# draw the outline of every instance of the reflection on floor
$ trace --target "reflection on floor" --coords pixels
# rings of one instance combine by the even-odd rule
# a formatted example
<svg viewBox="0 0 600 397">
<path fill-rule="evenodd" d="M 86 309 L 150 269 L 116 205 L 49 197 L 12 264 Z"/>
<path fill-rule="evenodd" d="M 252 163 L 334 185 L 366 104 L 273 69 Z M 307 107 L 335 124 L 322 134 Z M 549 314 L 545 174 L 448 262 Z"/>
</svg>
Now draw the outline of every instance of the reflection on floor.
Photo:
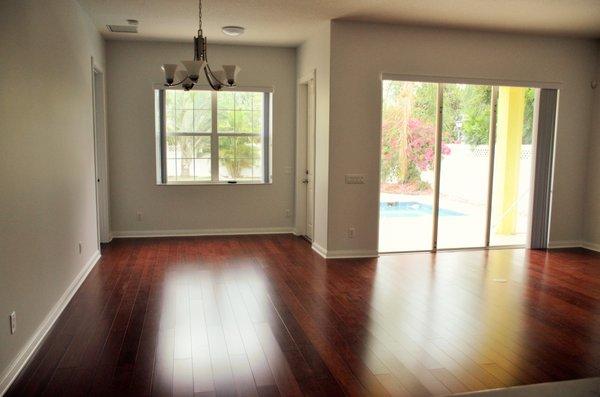
<svg viewBox="0 0 600 397">
<path fill-rule="evenodd" d="M 354 395 L 429 396 L 587 377 L 600 375 L 600 255 L 581 250 L 552 251 L 504 250 L 387 255 L 374 259 L 324 261 L 303 239 L 287 235 L 145 239 L 117 240 L 103 248 L 103 259 L 92 271 L 34 357 L 11 388 L 8 396 L 57 395 L 316 395 L 321 396 Z"/>
</svg>

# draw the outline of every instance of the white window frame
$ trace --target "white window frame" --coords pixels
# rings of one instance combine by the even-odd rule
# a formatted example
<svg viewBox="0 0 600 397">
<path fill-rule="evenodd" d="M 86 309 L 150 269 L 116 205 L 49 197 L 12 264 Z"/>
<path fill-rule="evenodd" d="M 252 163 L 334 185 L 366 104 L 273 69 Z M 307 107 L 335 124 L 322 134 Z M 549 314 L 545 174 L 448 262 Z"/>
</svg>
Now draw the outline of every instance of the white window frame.
<svg viewBox="0 0 600 397">
<path fill-rule="evenodd" d="M 259 181 L 249 181 L 219 180 L 219 137 L 242 137 L 257 136 L 256 134 L 242 133 L 219 133 L 217 126 L 218 120 L 217 93 L 208 86 L 196 85 L 192 90 L 211 92 L 211 132 L 175 133 L 169 133 L 169 135 L 202 137 L 200 136 L 211 136 L 211 181 L 168 181 L 167 176 L 166 110 L 165 91 L 170 90 L 184 91 L 178 87 L 166 87 L 162 85 L 154 85 L 155 99 L 155 116 L 156 126 L 155 130 L 156 146 L 156 184 L 168 186 L 179 185 L 228 185 L 249 184 L 260 185 L 272 183 L 272 123 L 273 89 L 264 87 L 240 87 L 229 88 L 222 91 L 247 92 L 263 93 L 263 113 L 262 152 L 263 179 Z"/>
</svg>

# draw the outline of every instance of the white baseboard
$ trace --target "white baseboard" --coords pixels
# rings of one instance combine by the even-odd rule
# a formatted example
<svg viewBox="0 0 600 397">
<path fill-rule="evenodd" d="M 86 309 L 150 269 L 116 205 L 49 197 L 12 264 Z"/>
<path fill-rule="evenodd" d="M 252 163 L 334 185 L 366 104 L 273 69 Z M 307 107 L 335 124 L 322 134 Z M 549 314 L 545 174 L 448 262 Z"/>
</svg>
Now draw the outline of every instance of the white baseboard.
<svg viewBox="0 0 600 397">
<path fill-rule="evenodd" d="M 60 298 L 52 308 L 42 323 L 17 356 L 4 372 L 0 378 L 0 396 L 4 395 L 12 383 L 34 354 L 48 332 L 52 327 L 73 296 L 100 258 L 100 252 L 96 251 Z"/>
<path fill-rule="evenodd" d="M 600 244 L 592 242 L 586 241 L 566 240 L 564 241 L 553 241 L 549 243 L 549 248 L 579 248 L 579 247 L 594 251 L 600 252 Z"/>
<path fill-rule="evenodd" d="M 327 258 L 327 250 L 321 246 L 317 243 L 313 241 L 311 245 L 311 248 L 321 256 L 324 258 Z"/>
<path fill-rule="evenodd" d="M 587 242 L 582 242 L 581 245 L 584 248 L 598 252 L 600 252 L 600 245 L 599 243 Z"/>
<path fill-rule="evenodd" d="M 295 230 L 291 227 L 274 227 L 270 228 L 243 228 L 221 229 L 194 229 L 162 230 L 128 231 L 113 231 L 112 234 L 115 238 L 134 238 L 157 237 L 174 237 L 197 236 L 239 235 L 270 234 L 292 234 Z"/>
<path fill-rule="evenodd" d="M 562 240 L 560 241 L 550 241 L 548 245 L 548 248 L 575 248 L 580 247 L 582 246 L 582 242 L 577 240 Z"/>
<path fill-rule="evenodd" d="M 378 252 L 374 250 L 341 250 L 329 251 L 325 249 L 317 243 L 313 242 L 311 248 L 321 256 L 326 259 L 340 259 L 363 258 L 371 258 L 379 256 Z"/>
<path fill-rule="evenodd" d="M 331 251 L 331 250 L 327 252 L 327 259 L 360 258 L 375 258 L 379 256 L 378 251 L 374 250 L 337 250 Z"/>
</svg>

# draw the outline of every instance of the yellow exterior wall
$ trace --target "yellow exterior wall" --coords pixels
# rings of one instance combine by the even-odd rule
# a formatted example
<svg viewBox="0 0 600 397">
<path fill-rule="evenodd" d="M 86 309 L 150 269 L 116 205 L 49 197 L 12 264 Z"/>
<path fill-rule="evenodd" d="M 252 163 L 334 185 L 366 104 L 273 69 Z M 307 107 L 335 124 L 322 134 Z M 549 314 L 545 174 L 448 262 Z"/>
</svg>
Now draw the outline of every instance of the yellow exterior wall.
<svg viewBox="0 0 600 397">
<path fill-rule="evenodd" d="M 520 158 L 523 134 L 524 120 L 525 94 L 526 88 L 512 87 L 500 87 L 499 92 L 497 114 L 496 148 L 493 202 L 494 207 L 493 212 L 497 215 L 496 222 L 496 234 L 512 234 L 516 232 L 517 218 L 517 210 Z"/>
</svg>

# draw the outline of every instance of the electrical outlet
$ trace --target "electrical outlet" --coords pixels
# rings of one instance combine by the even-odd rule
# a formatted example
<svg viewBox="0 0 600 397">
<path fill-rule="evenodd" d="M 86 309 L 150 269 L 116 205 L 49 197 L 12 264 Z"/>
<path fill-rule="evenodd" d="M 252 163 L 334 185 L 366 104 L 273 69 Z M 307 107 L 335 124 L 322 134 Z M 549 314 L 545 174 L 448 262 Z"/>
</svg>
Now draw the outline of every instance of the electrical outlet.
<svg viewBox="0 0 600 397">
<path fill-rule="evenodd" d="M 290 218 L 291 216 L 291 211 L 290 209 L 286 209 L 285 212 L 285 214 L 286 218 Z"/>
<path fill-rule="evenodd" d="M 79 242 L 78 245 L 78 253 L 81 254 L 82 252 L 83 247 L 83 243 L 81 242 Z"/>
<path fill-rule="evenodd" d="M 356 229 L 353 227 L 349 227 L 348 230 L 348 238 L 354 238 L 356 235 Z"/>
<path fill-rule="evenodd" d="M 138 211 L 137 214 L 137 219 L 138 221 L 142 221 L 143 215 L 141 211 Z"/>
<path fill-rule="evenodd" d="M 15 334 L 16 332 L 16 324 L 17 326 L 16 319 L 16 313 L 14 310 L 10 315 L 10 330 L 11 334 Z"/>
</svg>

